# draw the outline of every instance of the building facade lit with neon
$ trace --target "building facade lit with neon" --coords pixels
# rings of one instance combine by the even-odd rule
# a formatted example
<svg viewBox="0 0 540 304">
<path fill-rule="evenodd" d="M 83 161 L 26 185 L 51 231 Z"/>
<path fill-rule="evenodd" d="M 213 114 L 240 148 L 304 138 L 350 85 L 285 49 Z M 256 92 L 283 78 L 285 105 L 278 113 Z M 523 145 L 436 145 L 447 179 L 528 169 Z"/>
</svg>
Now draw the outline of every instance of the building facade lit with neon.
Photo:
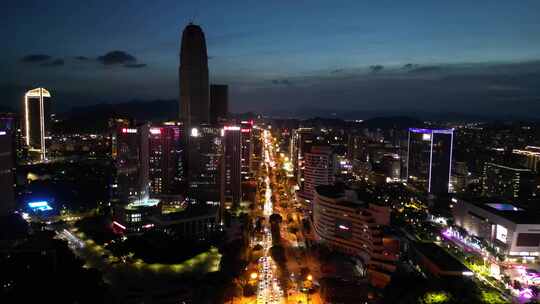
<svg viewBox="0 0 540 304">
<path fill-rule="evenodd" d="M 43 88 L 36 88 L 26 92 L 24 97 L 23 118 L 23 133 L 25 138 L 25 142 L 30 151 L 39 152 L 41 160 L 46 160 L 46 138 L 48 133 L 48 129 L 50 113 L 50 101 L 51 95 L 49 91 Z"/>
</svg>

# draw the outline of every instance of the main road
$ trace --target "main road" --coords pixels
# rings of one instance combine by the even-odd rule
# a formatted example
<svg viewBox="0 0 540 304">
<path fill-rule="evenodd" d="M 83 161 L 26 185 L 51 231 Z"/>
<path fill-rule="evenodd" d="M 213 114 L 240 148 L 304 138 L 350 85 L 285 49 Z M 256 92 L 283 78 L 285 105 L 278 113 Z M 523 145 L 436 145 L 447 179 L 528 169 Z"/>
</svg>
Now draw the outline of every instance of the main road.
<svg viewBox="0 0 540 304">
<path fill-rule="evenodd" d="M 271 233 L 268 225 L 270 216 L 274 211 L 272 200 L 272 195 L 271 182 L 269 176 L 271 168 L 275 168 L 275 162 L 273 158 L 273 148 L 269 132 L 265 130 L 263 134 L 264 152 L 264 161 L 266 165 L 265 191 L 263 213 L 265 218 L 264 229 L 262 240 L 258 241 L 253 237 L 253 242 L 258 242 L 263 248 L 263 256 L 259 259 L 258 264 L 257 303 L 262 304 L 280 304 L 285 303 L 284 292 L 280 286 L 277 274 L 277 267 L 271 256 L 270 251 L 273 242 Z"/>
</svg>

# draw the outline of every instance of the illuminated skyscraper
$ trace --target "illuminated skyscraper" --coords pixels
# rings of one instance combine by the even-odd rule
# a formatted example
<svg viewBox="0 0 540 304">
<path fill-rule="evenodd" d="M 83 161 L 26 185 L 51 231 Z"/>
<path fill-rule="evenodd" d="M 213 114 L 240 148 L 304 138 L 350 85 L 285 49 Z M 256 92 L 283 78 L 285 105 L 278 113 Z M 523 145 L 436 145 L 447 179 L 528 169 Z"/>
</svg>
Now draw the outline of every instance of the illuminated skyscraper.
<svg viewBox="0 0 540 304">
<path fill-rule="evenodd" d="M 180 126 L 174 123 L 165 123 L 167 124 L 153 125 L 149 130 L 149 165 L 150 191 L 152 195 L 171 194 L 177 194 L 180 182 L 180 176 L 182 168 L 181 158 L 180 131 Z"/>
<path fill-rule="evenodd" d="M 225 145 L 224 158 L 225 165 L 224 180 L 225 183 L 224 188 L 225 201 L 232 202 L 233 206 L 239 206 L 242 194 L 241 191 L 241 172 L 242 140 L 242 134 L 240 126 L 224 126 L 224 147 Z"/>
<path fill-rule="evenodd" d="M 113 127 L 112 142 L 112 153 L 115 169 L 115 180 L 112 187 L 114 191 L 113 198 L 122 203 L 127 203 L 148 198 L 149 191 L 149 147 L 148 140 L 149 128 L 147 124 L 136 127 L 121 120 Z"/>
<path fill-rule="evenodd" d="M 248 121 L 241 121 L 241 139 L 242 143 L 241 156 L 241 174 L 243 179 L 247 179 L 249 177 L 251 169 L 251 160 L 253 153 L 254 149 L 253 140 L 253 121 L 252 120 Z"/>
<path fill-rule="evenodd" d="M 302 188 L 303 180 L 304 158 L 304 153 L 309 152 L 315 140 L 315 135 L 312 128 L 300 128 L 293 130 L 290 146 L 290 153 L 294 171 L 294 175 L 296 176 L 298 185 Z"/>
<path fill-rule="evenodd" d="M 453 129 L 427 129 L 409 128 L 408 149 L 407 174 L 407 181 L 417 185 L 424 190 L 431 194 L 444 194 L 449 192 L 449 188 L 451 172 L 453 137 Z"/>
<path fill-rule="evenodd" d="M 201 202 L 217 202 L 221 201 L 221 166 L 223 154 L 222 140 L 221 133 L 221 129 L 207 126 L 197 128 L 192 128 L 189 137 L 189 161 L 187 175 L 188 187 L 188 198 Z"/>
<path fill-rule="evenodd" d="M 39 152 L 42 161 L 46 159 L 46 139 L 48 131 L 50 112 L 50 103 L 49 99 L 51 96 L 50 92 L 43 88 L 38 88 L 27 91 L 24 97 L 23 116 L 23 135 L 25 138 L 25 142 L 30 151 Z"/>
</svg>

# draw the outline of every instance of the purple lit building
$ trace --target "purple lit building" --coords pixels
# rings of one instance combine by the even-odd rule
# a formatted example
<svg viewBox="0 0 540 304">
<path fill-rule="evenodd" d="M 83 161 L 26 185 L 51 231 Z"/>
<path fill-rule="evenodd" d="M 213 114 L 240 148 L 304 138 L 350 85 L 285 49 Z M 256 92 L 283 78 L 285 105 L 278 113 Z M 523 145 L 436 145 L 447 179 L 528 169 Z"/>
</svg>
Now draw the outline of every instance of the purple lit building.
<svg viewBox="0 0 540 304">
<path fill-rule="evenodd" d="M 408 139 L 408 155 L 406 171 L 407 173 L 407 181 L 415 185 L 431 194 L 444 194 L 449 192 L 449 188 L 451 172 L 453 141 L 453 129 L 428 129 L 410 128 Z"/>
</svg>

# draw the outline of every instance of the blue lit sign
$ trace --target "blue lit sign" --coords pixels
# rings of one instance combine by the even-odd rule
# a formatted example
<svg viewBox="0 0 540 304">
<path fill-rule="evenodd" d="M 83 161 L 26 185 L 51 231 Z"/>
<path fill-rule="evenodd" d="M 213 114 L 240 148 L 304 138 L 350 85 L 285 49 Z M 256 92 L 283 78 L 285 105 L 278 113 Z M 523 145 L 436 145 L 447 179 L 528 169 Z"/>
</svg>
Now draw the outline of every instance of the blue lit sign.
<svg viewBox="0 0 540 304">
<path fill-rule="evenodd" d="M 45 211 L 53 210 L 52 209 L 52 207 L 50 207 L 48 202 L 46 201 L 36 201 L 34 202 L 29 202 L 28 205 L 32 210 Z"/>
</svg>

